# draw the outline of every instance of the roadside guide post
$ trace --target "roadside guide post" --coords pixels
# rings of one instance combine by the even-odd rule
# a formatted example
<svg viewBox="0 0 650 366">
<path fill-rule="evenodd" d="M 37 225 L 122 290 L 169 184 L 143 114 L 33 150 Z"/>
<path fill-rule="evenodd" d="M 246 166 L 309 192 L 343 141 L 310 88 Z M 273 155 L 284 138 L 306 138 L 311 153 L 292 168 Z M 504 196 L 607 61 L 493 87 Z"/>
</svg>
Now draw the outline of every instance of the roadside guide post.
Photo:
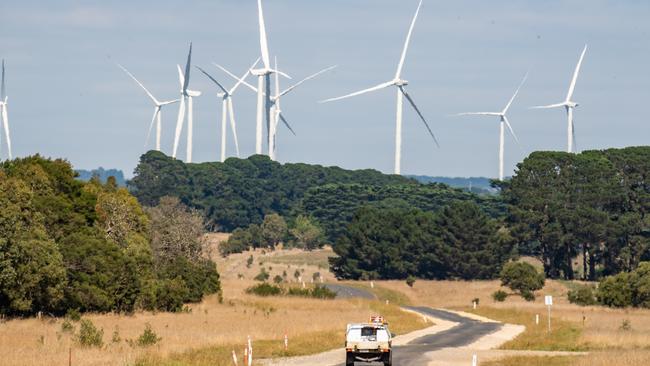
<svg viewBox="0 0 650 366">
<path fill-rule="evenodd" d="M 370 287 L 374 289 L 374 281 L 371 281 L 370 283 Z"/>
<path fill-rule="evenodd" d="M 478 366 L 478 358 L 476 354 L 474 354 L 472 358 L 472 366 Z"/>
<path fill-rule="evenodd" d="M 545 305 L 547 306 L 548 310 L 548 331 L 550 334 L 551 330 L 551 308 L 553 304 L 553 297 L 548 295 L 546 296 L 545 297 Z"/>
<path fill-rule="evenodd" d="M 535 319 L 536 326 L 537 325 L 539 325 L 539 314 L 536 314 Z"/>
<path fill-rule="evenodd" d="M 232 357 L 234 365 L 236 366 L 238 365 L 238 361 L 237 356 L 235 350 L 232 350 Z"/>
<path fill-rule="evenodd" d="M 286 352 L 288 349 L 288 337 L 286 333 L 284 336 L 284 346 Z"/>
<path fill-rule="evenodd" d="M 250 336 L 249 335 L 247 340 L 248 358 L 248 366 L 252 366 L 253 357 L 253 353 L 252 344 Z"/>
</svg>

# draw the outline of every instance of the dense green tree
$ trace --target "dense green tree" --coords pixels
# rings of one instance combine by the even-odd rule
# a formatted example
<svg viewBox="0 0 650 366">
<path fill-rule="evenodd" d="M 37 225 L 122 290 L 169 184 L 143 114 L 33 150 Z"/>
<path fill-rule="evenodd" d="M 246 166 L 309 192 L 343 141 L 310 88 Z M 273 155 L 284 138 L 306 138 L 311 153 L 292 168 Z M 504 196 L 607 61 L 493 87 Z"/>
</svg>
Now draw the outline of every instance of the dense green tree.
<svg viewBox="0 0 650 366">
<path fill-rule="evenodd" d="M 545 281 L 544 273 L 539 273 L 531 264 L 524 262 L 508 262 L 503 268 L 500 274 L 501 284 L 522 295 L 526 299 L 534 299 L 534 291 L 540 290 L 544 287 Z"/>
<path fill-rule="evenodd" d="M 261 235 L 266 246 L 273 248 L 277 245 L 286 237 L 287 233 L 287 225 L 284 219 L 280 215 L 276 214 L 270 214 L 265 216 L 264 220 L 261 226 Z"/>
<path fill-rule="evenodd" d="M 290 231 L 291 235 L 295 238 L 295 244 L 299 247 L 308 250 L 313 250 L 318 248 L 324 244 L 323 237 L 323 233 L 319 226 L 312 221 L 309 217 L 300 214 L 295 220 L 293 227 Z"/>
</svg>

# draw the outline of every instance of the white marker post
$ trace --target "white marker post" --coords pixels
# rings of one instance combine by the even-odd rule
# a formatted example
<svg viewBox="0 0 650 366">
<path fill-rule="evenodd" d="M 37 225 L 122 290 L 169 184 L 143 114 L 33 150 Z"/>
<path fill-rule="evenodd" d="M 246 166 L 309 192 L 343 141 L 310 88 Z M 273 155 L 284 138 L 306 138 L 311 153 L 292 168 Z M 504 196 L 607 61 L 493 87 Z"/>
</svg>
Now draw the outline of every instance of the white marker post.
<svg viewBox="0 0 650 366">
<path fill-rule="evenodd" d="M 477 302 L 475 301 L 473 301 L 473 309 L 476 310 L 477 308 Z"/>
<path fill-rule="evenodd" d="M 232 357 L 234 365 L 236 366 L 238 365 L 238 361 L 237 356 L 235 350 L 232 350 Z"/>
<path fill-rule="evenodd" d="M 370 284 L 370 286 L 373 290 L 374 288 L 374 281 L 371 281 Z"/>
<path fill-rule="evenodd" d="M 545 297 L 545 305 L 547 306 L 548 310 L 548 331 L 550 334 L 551 330 L 551 308 L 553 304 L 553 297 L 548 295 L 546 296 Z"/>
<path fill-rule="evenodd" d="M 288 349 L 288 337 L 286 333 L 284 336 L 284 346 L 286 352 Z"/>
<path fill-rule="evenodd" d="M 472 366 L 478 366 L 478 358 L 476 354 L 474 354 L 472 358 Z"/>
<path fill-rule="evenodd" d="M 536 326 L 537 325 L 539 325 L 539 314 L 536 314 L 535 319 Z"/>
<path fill-rule="evenodd" d="M 248 352 L 248 366 L 252 366 L 253 357 L 253 353 L 252 342 L 250 337 L 249 335 L 247 340 Z"/>
</svg>

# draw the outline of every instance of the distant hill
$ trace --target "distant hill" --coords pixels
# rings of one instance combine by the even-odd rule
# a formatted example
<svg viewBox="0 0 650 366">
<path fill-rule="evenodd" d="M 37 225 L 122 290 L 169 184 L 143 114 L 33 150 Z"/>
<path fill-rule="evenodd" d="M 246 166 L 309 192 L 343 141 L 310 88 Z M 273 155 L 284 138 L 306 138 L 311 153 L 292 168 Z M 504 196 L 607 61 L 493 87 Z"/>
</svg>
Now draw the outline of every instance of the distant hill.
<svg viewBox="0 0 650 366">
<path fill-rule="evenodd" d="M 76 179 L 83 181 L 88 181 L 94 176 L 98 176 L 101 182 L 105 183 L 109 176 L 114 176 L 119 187 L 126 187 L 126 181 L 123 173 L 121 170 L 113 169 L 105 169 L 101 167 L 93 170 L 83 170 L 81 169 L 75 170 L 79 175 Z"/>
<path fill-rule="evenodd" d="M 426 184 L 431 183 L 442 183 L 451 186 L 451 187 L 464 189 L 479 194 L 495 194 L 499 191 L 490 185 L 491 178 L 482 177 L 471 177 L 467 178 L 457 177 L 436 177 L 412 175 L 407 177 L 417 180 L 418 182 Z"/>
</svg>

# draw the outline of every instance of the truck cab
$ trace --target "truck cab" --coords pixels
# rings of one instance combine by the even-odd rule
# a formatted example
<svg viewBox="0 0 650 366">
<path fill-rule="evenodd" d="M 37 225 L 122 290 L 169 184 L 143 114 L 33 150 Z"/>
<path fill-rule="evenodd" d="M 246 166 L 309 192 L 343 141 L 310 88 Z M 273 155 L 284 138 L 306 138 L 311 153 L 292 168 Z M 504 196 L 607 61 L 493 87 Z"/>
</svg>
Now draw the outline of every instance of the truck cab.
<svg viewBox="0 0 650 366">
<path fill-rule="evenodd" d="M 346 334 L 346 366 L 353 366 L 355 362 L 363 362 L 367 363 L 374 362 L 383 362 L 385 366 L 392 366 L 392 336 L 387 324 L 381 316 L 372 316 L 369 323 L 362 323 L 348 324 Z"/>
</svg>

